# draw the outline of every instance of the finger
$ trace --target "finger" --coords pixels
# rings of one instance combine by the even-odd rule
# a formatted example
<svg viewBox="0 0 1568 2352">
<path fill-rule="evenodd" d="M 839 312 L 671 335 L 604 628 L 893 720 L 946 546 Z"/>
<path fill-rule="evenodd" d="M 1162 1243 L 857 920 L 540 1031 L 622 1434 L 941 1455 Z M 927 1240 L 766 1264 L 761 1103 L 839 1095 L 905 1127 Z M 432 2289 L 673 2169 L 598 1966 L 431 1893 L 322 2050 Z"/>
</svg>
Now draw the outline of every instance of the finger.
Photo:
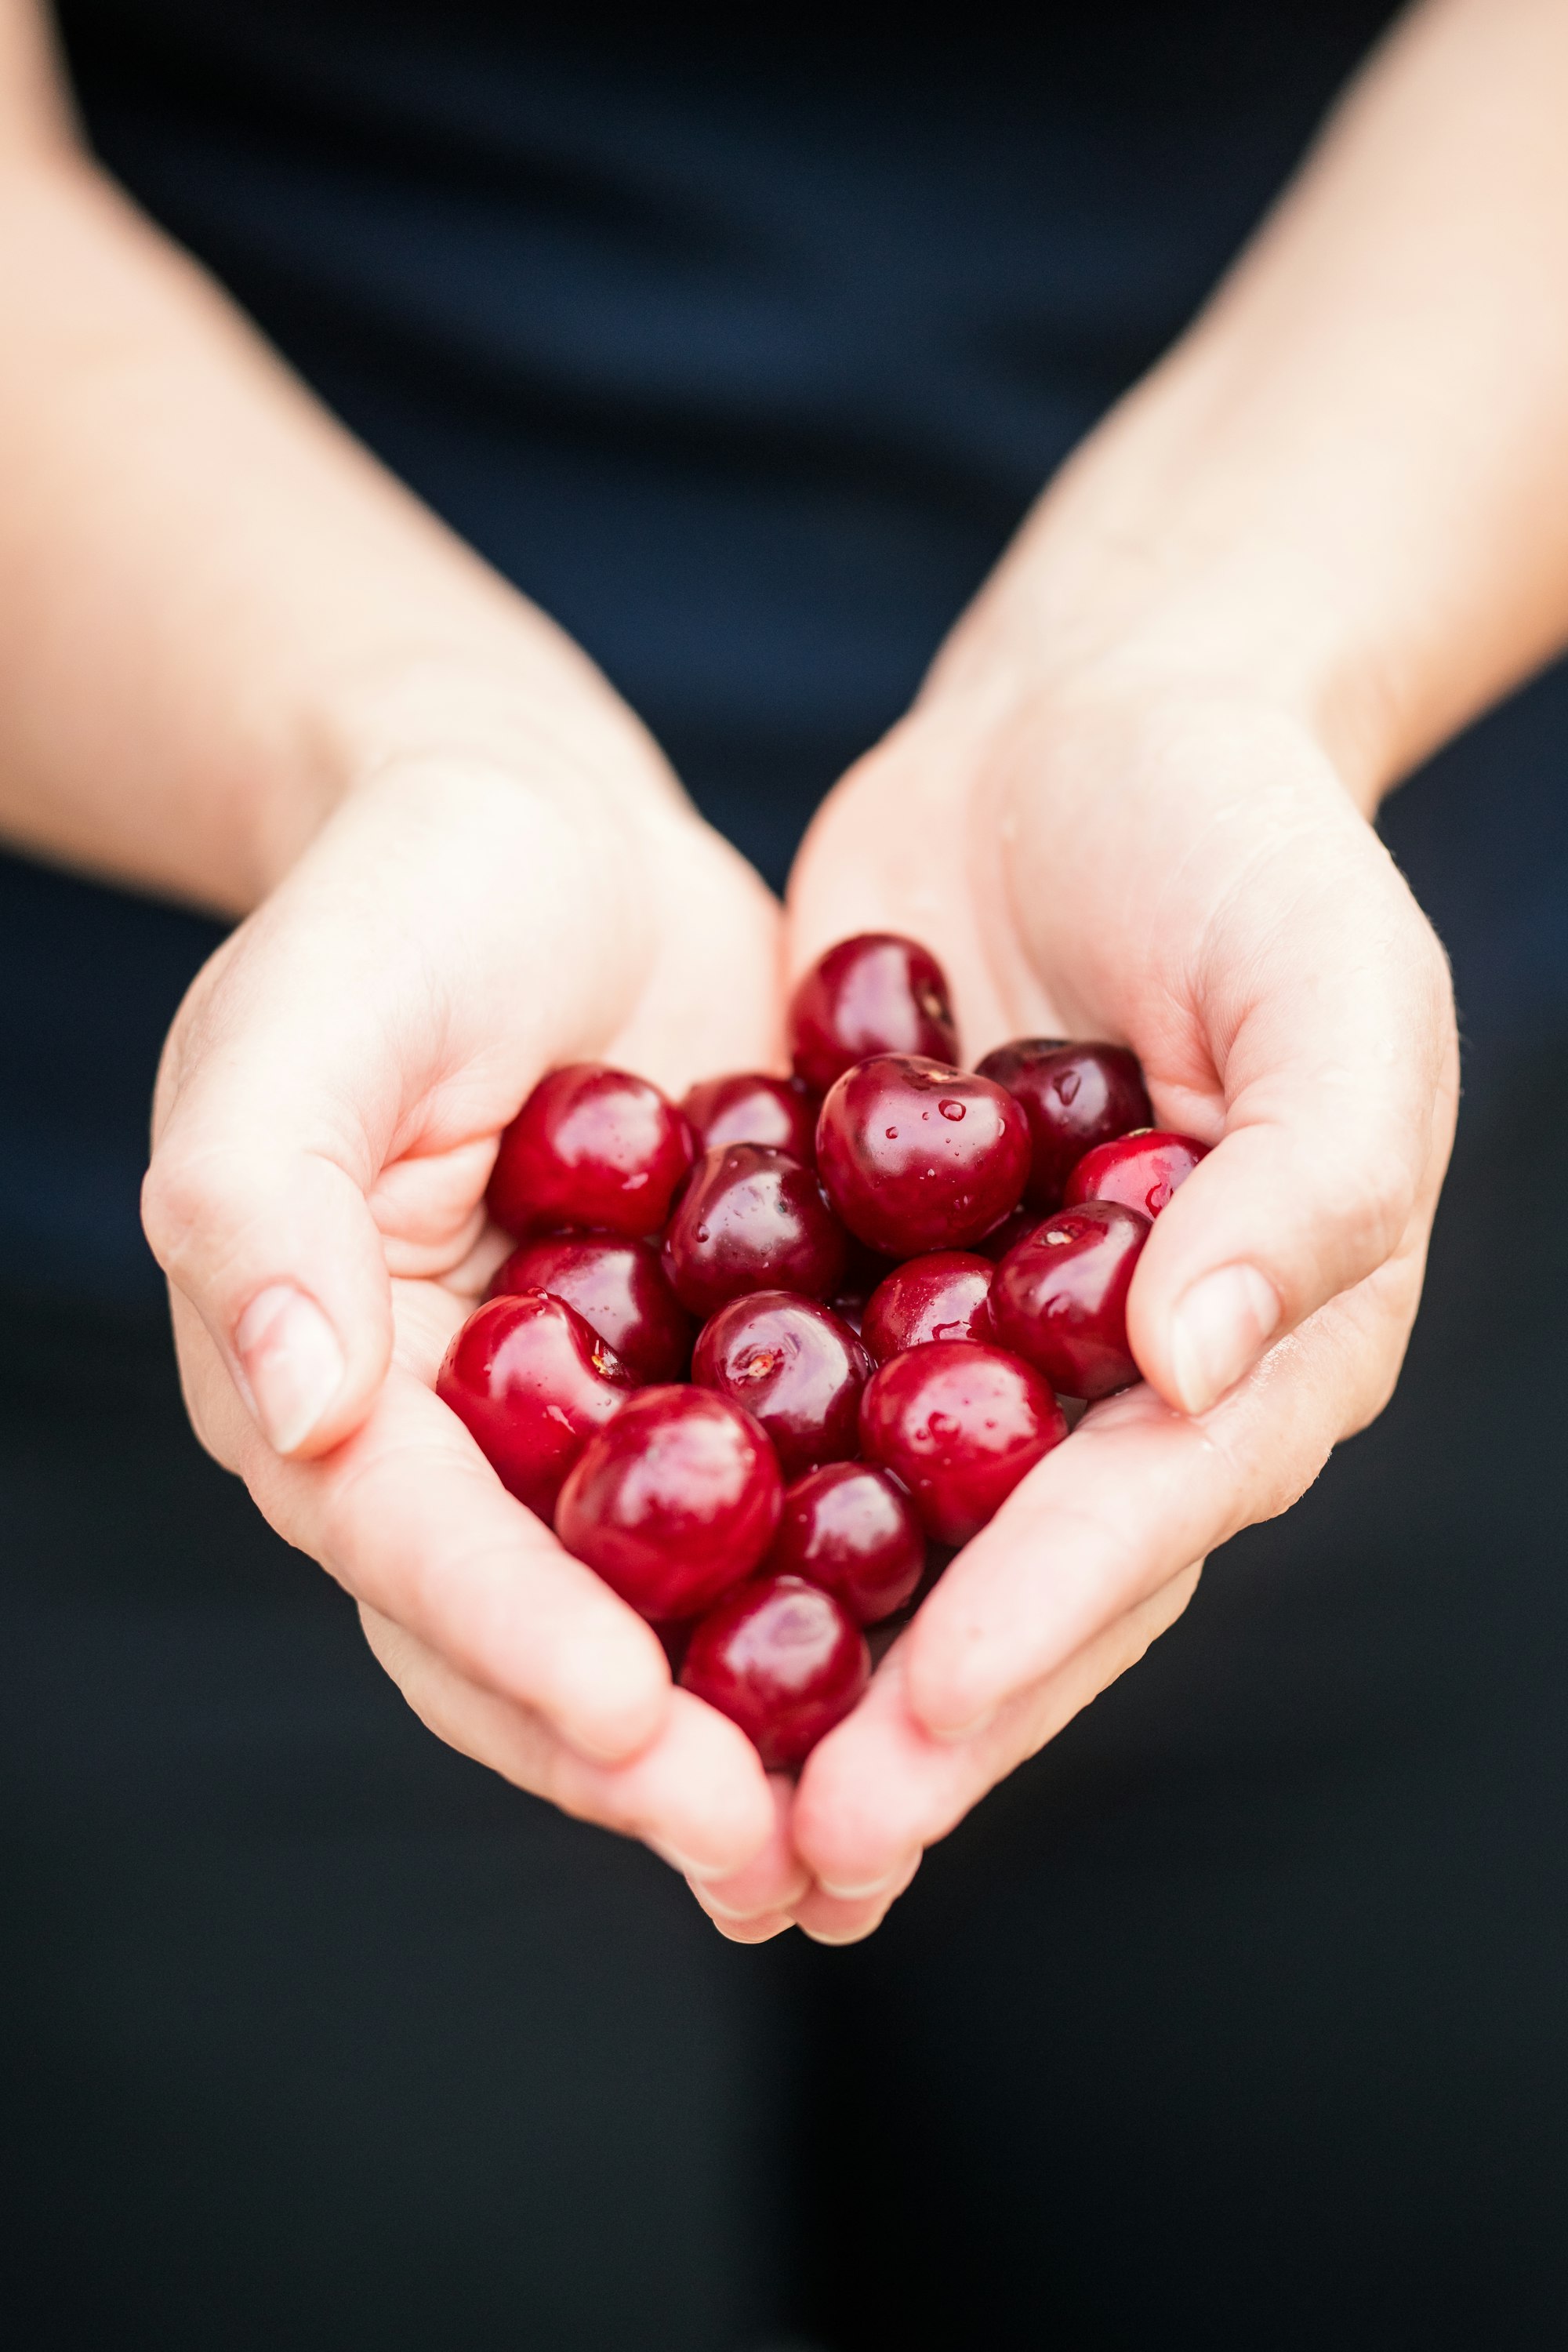
<svg viewBox="0 0 1568 2352">
<path fill-rule="evenodd" d="M 209 1338 L 199 1327 L 186 1339 L 187 1384 L 198 1425 L 214 1451 L 237 1467 L 268 1521 L 290 1542 L 322 1563 L 354 1597 L 393 1620 L 447 1661 L 463 1678 L 542 1716 L 561 1737 L 584 1754 L 612 1761 L 634 1755 L 655 1737 L 668 1717 L 671 1698 L 668 1663 L 655 1633 L 601 1580 L 563 1550 L 549 1529 L 502 1488 L 467 1431 L 413 1370 L 395 1365 L 363 1427 L 320 1462 L 286 1462 L 265 1444 L 222 1376 Z M 439 1325 L 401 1309 L 416 1356 L 438 1346 Z"/>
<path fill-rule="evenodd" d="M 795 1784 L 782 1775 L 768 1778 L 774 1811 L 773 1831 L 767 1842 L 740 1873 L 727 1872 L 716 1877 L 688 1874 L 697 1903 L 718 1923 L 732 1926 L 767 1917 L 785 1919 L 809 1889 L 810 1878 L 794 1848 L 789 1829 Z"/>
<path fill-rule="evenodd" d="M 848 1946 L 867 1939 L 880 1926 L 895 1900 L 906 1890 L 919 1869 L 923 1855 L 917 1851 L 903 1865 L 887 1874 L 873 1893 L 852 1898 L 833 1895 L 816 1885 L 795 1908 L 795 1923 L 812 1941 L 830 1947 Z"/>
<path fill-rule="evenodd" d="M 361 1607 L 362 1621 L 372 1649 L 422 1721 L 444 1741 L 523 1789 L 583 1819 L 643 1840 L 681 1868 L 721 1874 L 741 1872 L 771 1834 L 774 1810 L 754 1750 L 736 1727 L 686 1693 L 677 1692 L 660 1736 L 632 1761 L 614 1766 L 594 1763 L 564 1746 L 534 1713 L 463 1680 L 445 1659 L 379 1612 Z"/>
<path fill-rule="evenodd" d="M 1335 1442 L 1375 1411 L 1396 1374 L 1419 1281 L 1418 1250 L 1328 1307 L 1272 1351 L 1247 1380 L 1200 1421 L 1173 1411 L 1144 1385 L 1095 1407 L 1070 1438 L 1035 1469 L 933 1589 L 907 1636 L 910 1701 L 921 1720 L 936 1735 L 958 1738 L 1012 1696 L 1059 1667 L 1110 1623 L 1242 1528 L 1287 1509 L 1316 1477 Z"/>
<path fill-rule="evenodd" d="M 1385 1262 L 1419 1216 L 1429 1215 L 1447 1154 L 1457 1098 L 1457 1054 L 1449 977 L 1440 949 L 1385 853 L 1347 806 L 1342 840 L 1325 820 L 1308 842 L 1271 849 L 1270 858 L 1289 861 L 1289 876 L 1251 873 L 1203 947 L 1192 982 L 1225 1094 L 1224 1135 L 1158 1219 L 1139 1265 L 1129 1300 L 1129 1337 L 1141 1369 L 1170 1402 L 1203 1413 L 1258 1359 L 1267 1346 Z"/>
<path fill-rule="evenodd" d="M 1194 1565 L 1151 1595 L 1058 1669 L 1001 1709 L 981 1733 L 963 1742 L 934 1740 L 908 1706 L 908 1638 L 889 1654 L 861 1706 L 808 1759 L 796 1800 L 795 1835 L 798 1849 L 823 1885 L 853 1885 L 889 1880 L 896 1885 L 922 1849 L 947 1834 L 993 1786 L 1054 1738 L 1071 1718 L 1141 1658 L 1152 1642 L 1181 1615 L 1197 1584 L 1200 1570 Z"/>
<path fill-rule="evenodd" d="M 424 1245 L 426 1266 L 457 1262 L 473 1244 L 494 1138 L 542 1067 L 609 1032 L 632 996 L 647 925 L 597 921 L 606 886 L 585 837 L 519 784 L 467 786 L 454 775 L 441 796 L 392 781 L 342 810 L 287 883 L 219 951 L 181 1012 L 160 1072 L 157 1139 L 142 1197 L 147 1237 L 172 1281 L 197 1309 L 258 1427 L 279 1454 L 322 1453 L 359 1423 L 384 1372 L 392 1340 L 385 1246 Z M 505 920 L 497 909 L 498 873 L 506 874 Z"/>
</svg>

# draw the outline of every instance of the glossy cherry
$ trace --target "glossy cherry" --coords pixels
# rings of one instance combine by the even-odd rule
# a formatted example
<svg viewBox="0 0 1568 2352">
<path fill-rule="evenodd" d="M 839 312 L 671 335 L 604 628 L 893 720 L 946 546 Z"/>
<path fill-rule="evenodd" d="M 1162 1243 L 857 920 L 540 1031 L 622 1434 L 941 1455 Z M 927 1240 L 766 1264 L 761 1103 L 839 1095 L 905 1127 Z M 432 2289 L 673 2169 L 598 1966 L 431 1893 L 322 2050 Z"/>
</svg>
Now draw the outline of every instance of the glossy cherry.
<svg viewBox="0 0 1568 2352">
<path fill-rule="evenodd" d="M 937 1341 L 960 1340 L 988 1342 L 994 1339 L 987 1303 L 994 1265 L 987 1257 L 970 1252 L 946 1251 L 912 1258 L 884 1278 L 868 1304 L 860 1329 L 866 1346 L 877 1364 L 909 1348 Z"/>
<path fill-rule="evenodd" d="M 1026 1202 L 1005 1218 L 974 1245 L 976 1252 L 995 1264 L 1020 1240 L 1041 1222 L 1042 1212 Z"/>
<path fill-rule="evenodd" d="M 799 1576 L 832 1593 L 858 1624 L 874 1623 L 900 1609 L 917 1589 L 926 1565 L 927 1545 L 921 1524 L 906 1493 L 888 1473 L 869 1464 L 840 1461 L 811 1472 L 786 1489 L 780 1526 L 766 1564 L 768 1570 Z"/>
<path fill-rule="evenodd" d="M 1047 1218 L 1002 1261 L 994 1278 L 990 1307 L 999 1339 L 1046 1375 L 1056 1389 L 1073 1397 L 1094 1400 L 1136 1381 L 1141 1376 L 1127 1342 L 1126 1301 L 1136 1262 L 1151 1230 L 1149 1218 L 1117 1202 L 1091 1201 Z"/>
<path fill-rule="evenodd" d="M 771 1437 L 786 1480 L 825 1463 L 847 1460 L 858 1450 L 859 1395 L 873 1367 L 855 1331 L 825 1306 L 782 1290 L 768 1290 L 735 1298 L 718 1310 L 700 1333 L 692 1361 L 692 1381 L 730 1399 L 752 1413 Z"/>
<path fill-rule="evenodd" d="M 622 1409 L 635 1391 L 632 1372 L 571 1306 L 537 1289 L 489 1300 L 470 1316 L 450 1343 L 437 1377 L 437 1393 L 464 1423 L 508 1490 L 548 1522 L 563 1482 L 589 1440 Z"/>
<path fill-rule="evenodd" d="M 952 1063 L 957 1056 L 957 1038 L 946 978 L 933 957 L 914 941 L 891 934 L 862 934 L 841 942 L 827 951 L 798 983 L 789 1008 L 788 1034 L 795 1075 L 819 1095 L 857 1061 L 877 1054 L 917 1055 Z"/>
<path fill-rule="evenodd" d="M 978 1070 L 1006 1088 L 1023 1107 L 1028 1120 L 1033 1160 L 1024 1199 L 1043 1213 L 1061 1204 L 1064 1185 L 1073 1166 L 1091 1147 L 1152 1122 L 1152 1116 L 1139 1062 L 1129 1049 L 1110 1045 L 1034 1038 L 1013 1041 L 983 1057 Z"/>
<path fill-rule="evenodd" d="M 502 1136 L 487 1194 L 490 1213 L 506 1231 L 517 1236 L 567 1227 L 637 1237 L 657 1233 L 665 1223 L 672 1198 L 690 1166 L 694 1150 L 685 1116 L 647 1080 L 599 1064 L 579 1064 L 555 1070 L 540 1081 Z"/>
<path fill-rule="evenodd" d="M 733 1145 L 709 1151 L 699 1164 L 669 1224 L 663 1253 L 663 1267 L 678 1297 L 690 1311 L 706 1319 L 730 1298 L 761 1288 L 780 1288 L 819 1298 L 834 1293 L 845 1269 L 847 1242 L 811 1170 L 784 1153 L 752 1145 Z"/>
<path fill-rule="evenodd" d="M 768 1771 L 796 1769 L 817 1741 L 851 1710 L 869 1681 L 869 1651 L 857 1623 L 830 1593 L 793 1575 L 766 1575 L 726 1596 L 693 1629 L 680 1672 L 681 1685 L 735 1721 L 752 1740 Z"/>
<path fill-rule="evenodd" d="M 875 1372 L 861 1399 L 861 1437 L 865 1454 L 894 1475 L 909 1489 L 927 1531 L 940 1542 L 961 1547 L 984 1526 L 1030 1468 L 1067 1435 L 1066 1421 L 1047 1384 L 1032 1367 L 997 1347 L 962 1341 L 942 1341 L 914 1349 L 890 1360 Z"/>
<path fill-rule="evenodd" d="M 817 1128 L 817 1166 L 830 1202 L 847 1226 L 870 1246 L 896 1258 L 971 1246 L 1017 1205 L 1029 1165 L 1028 1130 L 1024 1112 L 1006 1091 L 988 1079 L 932 1060 L 883 1055 L 863 1061 L 838 1079 L 825 1099 Z"/>
<path fill-rule="evenodd" d="M 538 1288 L 571 1305 L 641 1381 L 666 1381 L 679 1379 L 687 1370 L 694 1333 L 694 1323 L 678 1303 L 663 1273 L 657 1252 L 648 1243 L 603 1235 L 554 1234 L 525 1243 L 506 1260 L 491 1284 L 491 1296 Z"/>
<path fill-rule="evenodd" d="M 555 1530 L 565 1549 L 590 1566 L 642 1615 L 655 1621 L 695 1615 L 756 1568 L 772 1543 L 782 1507 L 783 1482 L 772 1444 L 754 1420 L 723 1397 L 696 1387 L 668 1385 L 637 1391 L 584 1451 L 562 1489 L 555 1511 Z"/>
<path fill-rule="evenodd" d="M 692 1086 L 681 1106 L 691 1128 L 698 1154 L 731 1144 L 748 1143 L 783 1150 L 809 1165 L 814 1157 L 817 1097 L 797 1079 L 781 1079 L 765 1074 L 745 1073 L 718 1076 Z"/>
<path fill-rule="evenodd" d="M 1071 1207 L 1091 1200 L 1112 1201 L 1152 1218 L 1157 1216 L 1209 1150 L 1192 1137 L 1148 1128 L 1100 1145 L 1084 1156 L 1068 1175 L 1063 1205 Z"/>
</svg>

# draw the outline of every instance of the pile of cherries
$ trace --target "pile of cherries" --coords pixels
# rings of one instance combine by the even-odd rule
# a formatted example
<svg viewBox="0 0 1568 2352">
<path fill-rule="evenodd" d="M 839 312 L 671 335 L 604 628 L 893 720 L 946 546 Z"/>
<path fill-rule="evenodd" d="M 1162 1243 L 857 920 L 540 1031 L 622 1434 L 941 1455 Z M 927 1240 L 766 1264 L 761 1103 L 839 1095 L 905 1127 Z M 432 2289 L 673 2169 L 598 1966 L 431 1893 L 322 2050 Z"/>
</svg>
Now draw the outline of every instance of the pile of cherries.
<svg viewBox="0 0 1568 2352">
<path fill-rule="evenodd" d="M 1155 1130 L 1139 1063 L 1125 1047 L 1020 1039 L 962 1070 L 944 974 L 922 947 L 892 935 L 864 935 L 835 946 L 804 979 L 791 1004 L 792 1079 L 746 1073 L 700 1083 L 679 1108 L 643 1078 L 597 1064 L 560 1068 L 541 1081 L 502 1137 L 488 1195 L 492 1216 L 520 1244 L 448 1349 L 437 1385 L 509 1489 L 664 1635 L 682 1684 L 742 1725 L 769 1769 L 791 1769 L 856 1703 L 870 1674 L 865 1629 L 903 1611 L 1069 1428 L 1060 1401 L 1100 1399 L 1139 1377 L 1126 1339 L 1125 1297 L 1152 1222 L 1205 1152 L 1191 1138 Z"/>
</svg>

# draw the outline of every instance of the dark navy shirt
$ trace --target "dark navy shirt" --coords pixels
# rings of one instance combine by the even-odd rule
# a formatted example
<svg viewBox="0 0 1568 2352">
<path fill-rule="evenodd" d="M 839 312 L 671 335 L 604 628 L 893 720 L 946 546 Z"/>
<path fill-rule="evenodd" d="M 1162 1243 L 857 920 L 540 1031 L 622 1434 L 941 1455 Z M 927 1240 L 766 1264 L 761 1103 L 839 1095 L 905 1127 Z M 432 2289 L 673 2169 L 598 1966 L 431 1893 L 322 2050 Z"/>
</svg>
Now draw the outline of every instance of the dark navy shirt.
<svg viewBox="0 0 1568 2352">
<path fill-rule="evenodd" d="M 946 37 L 876 29 L 864 12 L 602 8 L 545 12 L 479 0 L 64 0 L 62 30 L 89 137 L 141 203 L 216 273 L 335 410 L 460 531 L 579 637 L 653 726 L 704 807 L 778 882 L 809 810 L 845 763 L 889 725 L 1039 485 L 1096 417 L 1178 331 L 1298 159 L 1324 108 L 1392 12 L 1373 0 L 1140 0 L 958 12 Z M 134 1216 L 149 1091 L 160 1036 L 216 929 L 189 916 L 0 858 L 0 1279 L 47 1288 L 153 1289 Z M 1561 1012 L 1568 996 L 1568 828 L 1559 779 L 1568 748 L 1568 687 L 1553 678 L 1499 717 L 1395 805 L 1389 829 L 1457 957 L 1466 1012 L 1478 1036 Z"/>
</svg>

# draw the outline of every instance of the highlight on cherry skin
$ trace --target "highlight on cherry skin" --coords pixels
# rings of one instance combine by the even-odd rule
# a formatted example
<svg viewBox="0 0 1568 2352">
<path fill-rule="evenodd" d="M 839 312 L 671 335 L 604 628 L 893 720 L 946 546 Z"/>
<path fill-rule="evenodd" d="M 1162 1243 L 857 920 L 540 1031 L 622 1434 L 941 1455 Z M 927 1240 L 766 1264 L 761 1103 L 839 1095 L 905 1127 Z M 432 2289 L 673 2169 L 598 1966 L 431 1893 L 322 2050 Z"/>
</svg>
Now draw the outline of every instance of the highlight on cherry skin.
<svg viewBox="0 0 1568 2352">
<path fill-rule="evenodd" d="M 599 1064 L 577 1064 L 542 1076 L 501 1138 L 488 1197 L 494 1220 L 518 1244 L 449 1348 L 437 1384 L 508 1489 L 658 1630 L 686 1688 L 742 1727 L 771 1770 L 792 1770 L 858 1700 L 870 1667 L 862 1626 L 891 1626 L 1068 1430 L 1059 1401 L 1101 1396 L 1138 1377 L 1126 1339 L 1125 1298 L 1150 1217 L 1122 1199 L 1130 1186 L 1167 1200 L 1203 1147 L 1154 1130 L 1138 1063 L 1118 1045 L 1022 1038 L 965 1071 L 942 970 L 920 943 L 879 933 L 837 943 L 797 985 L 790 1014 L 793 1073 L 715 1073 L 676 1106 L 645 1078 Z"/>
</svg>

